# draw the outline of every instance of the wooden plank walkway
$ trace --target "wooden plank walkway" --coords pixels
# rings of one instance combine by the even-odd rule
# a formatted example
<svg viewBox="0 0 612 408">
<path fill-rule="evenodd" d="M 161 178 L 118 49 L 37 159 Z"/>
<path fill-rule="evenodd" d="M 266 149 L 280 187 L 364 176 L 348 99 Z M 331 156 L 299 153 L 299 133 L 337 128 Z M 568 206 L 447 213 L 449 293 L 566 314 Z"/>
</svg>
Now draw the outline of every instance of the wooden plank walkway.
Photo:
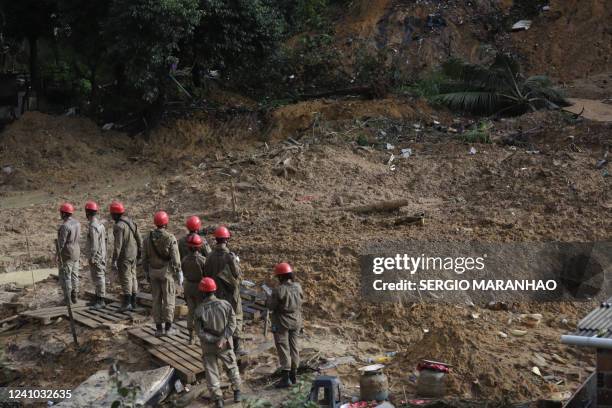
<svg viewBox="0 0 612 408">
<path fill-rule="evenodd" d="M 96 310 L 94 309 L 84 308 L 74 311 L 73 309 L 73 316 L 75 321 L 90 328 L 99 328 L 107 324 L 116 324 L 129 321 L 134 322 L 145 322 L 148 318 L 136 312 L 120 312 L 119 309 L 121 305 L 120 303 L 110 303 L 103 309 Z"/>
<path fill-rule="evenodd" d="M 150 347 L 146 348 L 156 361 L 163 365 L 169 365 L 174 368 L 181 379 L 188 383 L 194 383 L 197 377 L 205 371 L 202 362 L 201 348 L 198 344 L 192 345 L 188 345 L 188 335 L 185 321 L 175 322 L 176 334 L 170 336 L 154 337 L 155 328 L 154 324 L 148 324 L 136 329 L 131 330 L 127 333 Z"/>
<path fill-rule="evenodd" d="M 39 321 L 42 324 L 47 325 L 52 323 L 52 321 L 60 317 L 68 317 L 68 311 L 67 306 L 57 306 L 55 307 L 43 308 L 39 309 L 24 311 L 19 315 L 26 318 Z M 87 308 L 86 302 L 80 301 L 73 305 L 72 306 L 73 313 L 78 310 Z"/>
</svg>

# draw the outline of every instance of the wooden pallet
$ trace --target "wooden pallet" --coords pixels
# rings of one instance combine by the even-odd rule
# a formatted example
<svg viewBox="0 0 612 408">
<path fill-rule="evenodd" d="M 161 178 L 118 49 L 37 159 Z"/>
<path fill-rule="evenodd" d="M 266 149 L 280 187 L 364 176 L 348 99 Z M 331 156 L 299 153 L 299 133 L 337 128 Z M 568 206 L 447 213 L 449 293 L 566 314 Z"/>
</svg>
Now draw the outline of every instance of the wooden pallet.
<svg viewBox="0 0 612 408">
<path fill-rule="evenodd" d="M 201 349 L 199 345 L 190 345 L 188 342 L 188 335 L 185 321 L 175 322 L 176 334 L 170 336 L 154 337 L 155 328 L 154 324 L 149 324 L 136 329 L 131 330 L 127 333 L 149 346 L 147 349 L 156 361 L 163 365 L 169 365 L 174 368 L 181 379 L 188 383 L 192 383 L 196 381 L 197 376 L 204 372 L 202 361 Z"/>
<path fill-rule="evenodd" d="M 56 307 L 42 308 L 40 309 L 24 311 L 19 315 L 26 318 L 39 321 L 42 324 L 47 325 L 52 323 L 56 319 L 60 317 L 68 317 L 68 311 L 67 306 L 58 306 Z M 75 304 L 72 307 L 73 312 L 87 308 L 85 301 L 80 301 Z"/>
<path fill-rule="evenodd" d="M 120 303 L 110 303 L 103 309 L 98 310 L 86 308 L 80 309 L 76 311 L 73 310 L 73 316 L 75 321 L 90 328 L 96 329 L 104 326 L 108 324 L 117 324 L 129 321 L 143 322 L 148 318 L 136 312 L 120 312 L 119 309 L 121 305 Z"/>
</svg>

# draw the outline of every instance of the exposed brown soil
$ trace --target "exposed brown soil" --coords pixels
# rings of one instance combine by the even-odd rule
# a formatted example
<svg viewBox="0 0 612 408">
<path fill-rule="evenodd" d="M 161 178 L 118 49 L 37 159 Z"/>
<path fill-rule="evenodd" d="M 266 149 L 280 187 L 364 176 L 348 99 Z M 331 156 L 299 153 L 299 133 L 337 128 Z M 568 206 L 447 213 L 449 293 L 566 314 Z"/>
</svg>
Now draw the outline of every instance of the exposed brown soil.
<svg viewBox="0 0 612 408">
<path fill-rule="evenodd" d="M 359 301 L 358 253 L 368 241 L 386 239 L 515 241 L 544 240 L 582 241 L 610 239 L 612 206 L 610 180 L 594 165 L 612 139 L 607 125 L 588 122 L 567 123 L 561 113 L 538 113 L 496 123 L 495 139 L 500 141 L 515 130 L 543 126 L 526 146 L 513 150 L 502 145 L 476 145 L 477 155 L 468 155 L 469 147 L 451 134 L 439 134 L 423 122 L 424 132 L 414 131 L 411 113 L 420 109 L 416 106 L 400 108 L 409 115 L 363 125 L 363 121 L 323 121 L 321 127 L 303 134 L 301 147 L 232 138 L 187 144 L 201 135 L 201 124 L 181 122 L 173 129 L 163 129 L 153 135 L 149 156 L 137 156 L 137 164 L 123 164 L 136 171 L 128 186 L 116 181 L 103 159 L 97 161 L 117 188 L 98 189 L 95 198 L 105 206 L 114 198 L 121 198 L 144 230 L 150 227 L 152 212 L 163 207 L 172 217 L 171 231 L 183 235 L 182 221 L 188 214 L 198 214 L 210 225 L 229 222 L 234 232 L 232 247 L 240 256 L 248 280 L 271 283 L 270 267 L 280 260 L 293 262 L 306 292 L 307 336 L 314 341 L 320 337 L 320 328 L 346 339 L 347 349 L 321 348 L 323 357 L 351 354 L 365 359 L 384 351 L 400 351 L 387 370 L 394 390 L 415 390 L 409 375 L 421 357 L 446 361 L 454 366 L 448 393 L 467 398 L 492 398 L 506 396 L 517 401 L 545 397 L 554 391 L 575 389 L 594 363 L 589 352 L 559 345 L 559 335 L 571 329 L 593 304 L 522 305 L 514 312 L 497 312 L 465 305 L 371 305 Z M 7 269 L 24 268 L 30 265 L 24 241 L 25 219 L 29 223 L 32 255 L 36 264 L 51 265 L 51 243 L 55 233 L 59 196 L 48 196 L 32 207 L 26 194 L 6 191 L 0 201 L 14 203 L 1 211 L 12 226 L 5 225 L 0 244 L 10 259 L 3 264 Z M 362 216 L 344 212 L 327 212 L 331 208 L 402 198 L 411 202 L 400 214 L 425 212 L 428 216 L 424 227 L 392 226 L 393 215 Z M 403 126 L 392 142 L 397 148 L 412 147 L 414 156 L 396 161 L 396 171 L 388 169 L 389 150 L 359 150 L 353 142 L 358 132 L 373 141 L 385 142 L 379 130 L 391 126 Z M 48 182 L 49 188 L 69 182 L 54 168 L 54 159 L 43 158 L 36 169 L 23 162 L 17 169 Z M 519 312 L 543 312 L 544 322 L 526 336 L 502 338 L 498 333 L 522 326 L 516 319 Z M 83 223 L 82 204 L 90 195 L 89 183 L 77 182 L 60 197 L 77 203 L 78 217 Z M 540 367 L 544 375 L 552 374 L 565 378 L 565 384 L 555 386 L 530 372 L 534 352 L 543 355 L 547 365 Z M 181 160 L 161 161 L 159 141 L 177 134 L 170 153 Z M 86 157 L 73 159 L 75 179 L 82 180 L 92 164 Z M 49 128 L 58 121 L 82 123 L 83 119 L 50 117 L 36 113 L 39 126 Z M 285 177 L 276 175 L 274 168 L 287 158 L 295 169 Z M 338 368 L 348 386 L 357 384 L 354 368 Z M 234 182 L 240 221 L 235 220 L 231 210 L 231 178 Z M 16 122 L 6 132 L 15 135 L 23 122 Z M 114 164 L 114 152 L 101 155 Z M 40 148 L 56 143 L 47 137 Z M 553 353 L 568 363 L 555 363 Z M 18 139 L 5 139 L 14 146 Z M 536 148 L 541 154 L 527 154 Z M 146 172 L 149 179 L 137 178 Z"/>
</svg>

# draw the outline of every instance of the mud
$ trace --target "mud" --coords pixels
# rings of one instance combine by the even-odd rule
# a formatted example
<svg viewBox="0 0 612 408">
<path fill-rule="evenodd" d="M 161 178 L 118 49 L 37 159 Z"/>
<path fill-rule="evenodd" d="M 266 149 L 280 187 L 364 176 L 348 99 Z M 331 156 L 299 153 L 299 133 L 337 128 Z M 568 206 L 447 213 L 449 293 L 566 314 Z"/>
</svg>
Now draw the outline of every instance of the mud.
<svg viewBox="0 0 612 408">
<path fill-rule="evenodd" d="M 317 341 L 324 332 L 345 339 L 346 349 L 318 345 L 322 357 L 354 355 L 359 362 L 384 351 L 399 351 L 388 370 L 393 390 L 415 390 L 410 374 L 421 358 L 445 361 L 453 365 L 448 393 L 465 398 L 508 397 L 516 401 L 543 398 L 556 391 L 573 390 L 592 368 L 591 353 L 559 345 L 559 336 L 571 329 L 593 304 L 518 305 L 514 312 L 495 312 L 465 305 L 370 305 L 359 302 L 358 252 L 368 241 L 384 239 L 523 241 L 555 240 L 574 241 L 610 239 L 612 206 L 610 181 L 595 164 L 612 137 L 606 124 L 578 121 L 553 112 L 539 113 L 495 123 L 496 145 L 468 145 L 452 134 L 441 134 L 421 119 L 424 131 L 416 132 L 413 125 L 421 116 L 408 115 L 363 125 L 361 120 L 322 120 L 322 127 L 302 133 L 299 145 L 232 138 L 189 143 L 201 136 L 201 123 L 178 122 L 176 129 L 160 129 L 149 146 L 160 150 L 159 141 L 175 133 L 174 153 L 182 158 L 177 166 L 151 160 L 117 164 L 134 170 L 133 178 L 123 182 L 113 177 L 124 170 L 110 170 L 119 160 L 110 150 L 92 163 L 87 155 L 73 159 L 74 186 L 33 206 L 26 200 L 2 211 L 11 226 L 5 225 L 0 244 L 10 260 L 3 262 L 5 270 L 29 267 L 32 257 L 38 265 L 52 266 L 51 248 L 56 226 L 58 201 L 67 199 L 77 203 L 77 216 L 83 223 L 82 205 L 91 195 L 89 182 L 81 182 L 92 165 L 100 165 L 100 172 L 118 187 L 98 188 L 94 197 L 104 206 L 114 198 L 122 199 L 144 232 L 151 227 L 151 213 L 163 207 L 171 216 L 170 231 L 183 235 L 182 221 L 187 215 L 198 214 L 207 226 L 230 222 L 234 235 L 230 246 L 240 255 L 247 280 L 272 283 L 270 271 L 274 263 L 288 259 L 295 267 L 306 294 L 307 336 Z M 108 333 L 92 342 L 93 352 L 72 363 L 64 353 L 58 357 L 71 384 L 79 382 L 101 366 L 89 367 L 82 362 L 101 359 L 99 344 L 117 345 Z M 393 199 L 408 199 L 410 204 L 397 214 L 358 215 L 329 209 Z M 71 182 L 54 168 L 55 158 L 42 158 L 34 168 L 23 161 L 18 168 L 32 177 L 46 180 L 46 188 Z M 522 326 L 516 319 L 519 312 L 544 313 L 543 323 L 523 338 L 501 338 L 499 333 Z M 543 374 L 564 378 L 559 386 L 530 373 L 534 352 L 544 356 Z M 502 141 L 509 135 L 540 125 L 524 147 L 503 145 Z M 425 226 L 394 226 L 393 219 L 399 215 L 426 212 Z M 51 382 L 52 362 L 30 371 L 28 377 Z M 414 150 L 411 158 L 395 160 L 395 171 L 387 165 L 390 155 L 407 146 Z M 355 366 L 337 369 L 349 387 L 357 385 Z M 82 119 L 48 117 L 37 113 L 43 129 L 59 121 L 82 123 Z M 362 150 L 355 142 L 355 128 L 373 142 L 374 149 Z M 380 149 L 389 135 L 379 129 L 401 126 L 393 135 L 394 151 Z M 285 177 L 276 175 L 275 168 L 287 158 L 296 170 Z M 27 293 L 39 305 L 57 302 L 49 290 L 46 295 Z M 31 257 L 27 255 L 24 224 L 28 220 Z M 2 139 L 10 144 L 14 158 L 20 155 L 13 138 Z M 6 131 L 13 136 L 22 124 L 18 121 Z M 232 213 L 232 179 L 238 212 Z M 43 138 L 40 148 L 57 143 L 53 139 Z M 551 354 L 557 354 L 566 364 L 555 363 Z M 471 146 L 477 149 L 475 156 L 467 153 Z M 272 353 L 265 364 L 274 366 Z M 417 104 L 403 111 L 417 112 Z M 11 356 L 21 362 L 23 353 Z M 151 181 L 140 179 L 145 172 Z M 129 344 L 121 339 L 118 348 Z M 364 342 L 375 346 L 359 347 Z M 241 126 L 236 132 L 249 131 Z M 82 276 L 89 275 L 83 266 Z"/>
</svg>

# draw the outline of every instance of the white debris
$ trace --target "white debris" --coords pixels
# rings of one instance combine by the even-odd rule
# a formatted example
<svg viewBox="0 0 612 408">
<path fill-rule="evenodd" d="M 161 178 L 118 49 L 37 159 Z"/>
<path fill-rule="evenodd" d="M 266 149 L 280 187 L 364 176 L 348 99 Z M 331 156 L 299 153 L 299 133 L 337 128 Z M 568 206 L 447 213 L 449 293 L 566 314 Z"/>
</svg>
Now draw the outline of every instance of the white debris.
<svg viewBox="0 0 612 408">
<path fill-rule="evenodd" d="M 107 131 L 111 130 L 114 126 L 114 123 L 107 123 L 102 126 L 102 130 Z"/>
<path fill-rule="evenodd" d="M 517 22 L 512 26 L 512 31 L 523 31 L 527 30 L 531 27 L 532 23 L 532 21 L 530 20 L 521 20 Z"/>
<path fill-rule="evenodd" d="M 412 154 L 412 149 L 410 148 L 404 148 L 406 149 L 401 149 L 401 157 L 404 158 L 409 158 Z"/>
<path fill-rule="evenodd" d="M 478 152 L 477 151 L 474 147 L 470 147 L 468 154 L 473 155 L 474 155 Z"/>
</svg>

